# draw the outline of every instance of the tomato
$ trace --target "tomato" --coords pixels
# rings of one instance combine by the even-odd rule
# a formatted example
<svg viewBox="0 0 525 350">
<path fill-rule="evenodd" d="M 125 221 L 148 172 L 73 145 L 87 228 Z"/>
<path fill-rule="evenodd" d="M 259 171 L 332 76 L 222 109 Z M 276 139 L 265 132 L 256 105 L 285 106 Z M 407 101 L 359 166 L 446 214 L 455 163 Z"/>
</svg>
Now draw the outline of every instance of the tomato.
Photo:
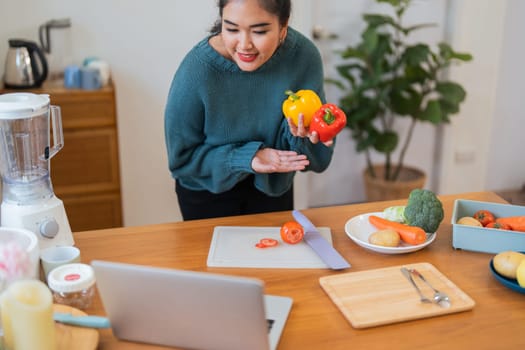
<svg viewBox="0 0 525 350">
<path fill-rule="evenodd" d="M 278 245 L 278 241 L 276 239 L 268 238 L 262 238 L 255 246 L 258 248 L 263 248 L 274 247 Z"/>
<path fill-rule="evenodd" d="M 280 230 L 281 239 L 285 242 L 289 244 L 297 244 L 303 239 L 304 235 L 304 230 L 302 226 L 298 223 L 294 221 L 290 221 L 285 223 Z"/>
<path fill-rule="evenodd" d="M 506 230 L 512 230 L 510 226 L 508 224 L 504 223 L 494 222 L 490 222 L 484 227 L 490 228 Z"/>
<path fill-rule="evenodd" d="M 490 211 L 486 210 L 479 210 L 472 216 L 476 219 L 484 226 L 485 226 L 491 222 L 493 222 L 495 221 L 495 217 L 494 216 Z"/>
</svg>

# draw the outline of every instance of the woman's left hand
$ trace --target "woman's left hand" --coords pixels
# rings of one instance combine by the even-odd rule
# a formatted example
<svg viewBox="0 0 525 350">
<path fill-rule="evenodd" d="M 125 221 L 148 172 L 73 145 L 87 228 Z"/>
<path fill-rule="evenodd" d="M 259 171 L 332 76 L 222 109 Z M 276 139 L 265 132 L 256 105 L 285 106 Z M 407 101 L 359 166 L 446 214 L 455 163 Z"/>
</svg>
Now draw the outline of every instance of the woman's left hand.
<svg viewBox="0 0 525 350">
<path fill-rule="evenodd" d="M 268 148 L 262 148 L 256 152 L 251 164 L 254 171 L 258 173 L 280 173 L 304 170 L 309 164 L 307 157 L 294 151 L 287 151 Z"/>
<path fill-rule="evenodd" d="M 304 125 L 304 117 L 301 112 L 298 119 L 298 125 L 296 126 L 291 119 L 292 118 L 287 118 L 288 123 L 290 131 L 293 135 L 297 137 L 308 138 L 312 144 L 316 144 L 320 141 L 318 133 L 314 132 L 310 133 L 308 129 Z M 330 147 L 333 143 L 333 139 L 323 143 L 325 146 Z"/>
</svg>

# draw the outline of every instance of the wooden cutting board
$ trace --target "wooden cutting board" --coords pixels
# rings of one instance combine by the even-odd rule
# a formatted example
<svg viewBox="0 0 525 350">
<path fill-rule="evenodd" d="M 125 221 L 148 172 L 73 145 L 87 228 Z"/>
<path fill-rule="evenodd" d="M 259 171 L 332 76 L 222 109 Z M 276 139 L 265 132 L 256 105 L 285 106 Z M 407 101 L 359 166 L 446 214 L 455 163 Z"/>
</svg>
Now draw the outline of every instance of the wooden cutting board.
<svg viewBox="0 0 525 350">
<path fill-rule="evenodd" d="M 99 333 L 97 329 L 73 326 L 55 322 L 57 345 L 57 350 L 69 350 L 73 349 L 78 350 L 94 350 L 97 348 L 99 340 Z M 53 312 L 70 313 L 76 316 L 82 316 L 87 314 L 82 311 L 66 305 L 54 304 L 53 307 Z"/>
<path fill-rule="evenodd" d="M 280 227 L 220 226 L 216 226 L 214 230 L 207 261 L 207 265 L 211 267 L 235 267 L 258 268 L 329 268 L 319 257 L 304 241 L 291 245 L 283 242 L 280 237 Z M 254 245 L 263 238 L 272 238 L 278 240 L 279 244 L 275 247 L 265 248 L 258 248 Z M 323 237 L 332 245 L 331 233 L 330 228 L 324 227 L 317 228 Z"/>
<path fill-rule="evenodd" d="M 406 321 L 444 315 L 469 310 L 475 306 L 475 302 L 452 282 L 429 263 L 417 263 L 399 266 L 327 276 L 320 278 L 320 285 L 354 328 L 365 328 Z M 401 272 L 400 267 L 415 268 L 437 289 L 448 294 L 451 304 L 449 308 L 444 308 L 434 303 L 421 303 L 418 294 L 412 285 Z M 426 296 L 431 298 L 433 291 L 419 279 L 414 279 Z"/>
</svg>

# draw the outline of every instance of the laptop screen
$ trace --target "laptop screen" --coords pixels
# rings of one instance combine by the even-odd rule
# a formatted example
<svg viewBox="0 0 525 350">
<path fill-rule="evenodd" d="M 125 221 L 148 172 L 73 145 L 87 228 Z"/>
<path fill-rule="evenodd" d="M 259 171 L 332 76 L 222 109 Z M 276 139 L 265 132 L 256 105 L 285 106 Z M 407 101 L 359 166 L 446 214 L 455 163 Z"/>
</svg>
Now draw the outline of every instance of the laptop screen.
<svg viewBox="0 0 525 350">
<path fill-rule="evenodd" d="M 275 347 L 291 307 L 291 298 L 271 296 L 282 307 L 274 307 L 264 295 L 264 283 L 258 279 L 191 271 L 161 268 L 102 261 L 93 261 L 92 265 L 95 271 L 99 293 L 105 310 L 110 320 L 116 338 L 139 342 L 198 349 L 218 349 L 231 350 L 242 349 L 265 350 Z M 272 321 L 267 321 L 266 309 L 284 309 L 284 316 L 277 316 L 284 319 L 279 321 L 271 317 Z M 272 332 L 277 324 L 277 340 L 269 341 L 268 330 Z"/>
</svg>

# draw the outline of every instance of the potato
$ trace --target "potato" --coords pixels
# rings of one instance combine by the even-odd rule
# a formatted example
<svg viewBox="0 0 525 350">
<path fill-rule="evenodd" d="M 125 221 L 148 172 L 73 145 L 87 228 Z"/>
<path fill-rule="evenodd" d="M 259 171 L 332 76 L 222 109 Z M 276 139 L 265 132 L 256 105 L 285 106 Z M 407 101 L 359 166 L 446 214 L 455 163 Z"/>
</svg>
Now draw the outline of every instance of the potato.
<svg viewBox="0 0 525 350">
<path fill-rule="evenodd" d="M 457 221 L 457 224 L 472 226 L 477 226 L 482 227 L 482 224 L 476 219 L 472 217 L 466 216 L 461 218 Z"/>
<path fill-rule="evenodd" d="M 523 259 L 519 265 L 516 272 L 517 276 L 517 281 L 520 286 L 524 288 L 525 288 L 525 259 Z"/>
<path fill-rule="evenodd" d="M 399 234 L 395 230 L 389 229 L 385 229 L 374 232 L 370 235 L 368 239 L 369 243 L 376 245 L 388 247 L 397 247 L 400 243 L 401 239 Z"/>
<path fill-rule="evenodd" d="M 515 279 L 517 278 L 517 270 L 519 265 L 525 258 L 525 254 L 520 253 L 515 251 L 505 251 L 501 252 L 494 256 L 493 261 L 494 269 L 500 274 L 508 278 Z"/>
</svg>

